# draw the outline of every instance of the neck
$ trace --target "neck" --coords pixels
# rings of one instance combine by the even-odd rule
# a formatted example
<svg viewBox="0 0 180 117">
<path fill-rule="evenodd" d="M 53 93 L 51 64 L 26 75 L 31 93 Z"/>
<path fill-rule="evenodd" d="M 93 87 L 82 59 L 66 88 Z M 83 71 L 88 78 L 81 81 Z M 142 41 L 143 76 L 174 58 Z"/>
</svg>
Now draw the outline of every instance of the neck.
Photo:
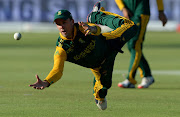
<svg viewBox="0 0 180 117">
<path fill-rule="evenodd" d="M 74 35 L 74 27 L 71 33 L 67 38 L 68 39 L 73 39 Z"/>
</svg>

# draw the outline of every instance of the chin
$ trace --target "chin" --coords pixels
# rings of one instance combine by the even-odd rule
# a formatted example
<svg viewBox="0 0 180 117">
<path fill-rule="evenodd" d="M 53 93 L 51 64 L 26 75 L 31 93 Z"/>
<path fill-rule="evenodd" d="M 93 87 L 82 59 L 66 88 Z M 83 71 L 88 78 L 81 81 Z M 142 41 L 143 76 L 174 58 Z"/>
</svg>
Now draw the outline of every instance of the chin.
<svg viewBox="0 0 180 117">
<path fill-rule="evenodd" d="M 65 37 L 67 37 L 67 34 L 63 32 L 60 33 Z"/>
</svg>

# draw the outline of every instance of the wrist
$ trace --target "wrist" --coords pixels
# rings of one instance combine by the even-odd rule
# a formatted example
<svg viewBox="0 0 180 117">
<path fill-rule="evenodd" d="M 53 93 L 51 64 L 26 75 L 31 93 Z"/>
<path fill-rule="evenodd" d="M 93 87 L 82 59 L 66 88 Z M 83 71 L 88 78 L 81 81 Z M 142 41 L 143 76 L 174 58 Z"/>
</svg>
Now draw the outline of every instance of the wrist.
<svg viewBox="0 0 180 117">
<path fill-rule="evenodd" d="M 46 80 L 43 81 L 45 85 L 45 87 L 49 87 L 50 85 L 50 83 Z"/>
<path fill-rule="evenodd" d="M 128 8 L 124 7 L 123 6 L 122 11 L 127 11 L 127 9 Z"/>
<path fill-rule="evenodd" d="M 163 13 L 165 11 L 163 10 L 159 10 L 159 13 Z"/>
<path fill-rule="evenodd" d="M 96 34 L 97 32 L 97 27 L 95 26 L 93 26 L 91 32 L 92 33 Z"/>
</svg>

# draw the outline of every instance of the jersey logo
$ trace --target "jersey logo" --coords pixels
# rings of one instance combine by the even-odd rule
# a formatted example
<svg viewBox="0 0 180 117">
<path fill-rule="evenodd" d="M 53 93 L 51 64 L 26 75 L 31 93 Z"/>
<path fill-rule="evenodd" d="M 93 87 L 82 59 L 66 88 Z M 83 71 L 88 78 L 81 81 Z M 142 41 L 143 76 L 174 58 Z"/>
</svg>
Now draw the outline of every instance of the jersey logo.
<svg viewBox="0 0 180 117">
<path fill-rule="evenodd" d="M 54 55 L 60 55 L 59 51 L 57 50 Z"/>
<path fill-rule="evenodd" d="M 81 37 L 79 40 L 80 43 L 85 43 L 85 42 Z"/>
<path fill-rule="evenodd" d="M 92 52 L 92 51 L 95 47 L 95 40 L 92 40 L 90 44 L 83 50 L 85 51 L 83 51 L 78 55 L 76 55 L 73 57 L 76 61 L 80 59 L 85 58 L 88 54 Z"/>
</svg>

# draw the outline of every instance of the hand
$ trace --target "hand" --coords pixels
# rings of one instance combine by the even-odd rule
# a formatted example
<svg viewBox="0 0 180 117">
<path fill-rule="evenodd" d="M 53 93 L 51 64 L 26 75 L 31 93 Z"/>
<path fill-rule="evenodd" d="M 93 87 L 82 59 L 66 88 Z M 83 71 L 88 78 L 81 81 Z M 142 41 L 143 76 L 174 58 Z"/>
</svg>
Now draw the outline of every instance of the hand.
<svg viewBox="0 0 180 117">
<path fill-rule="evenodd" d="M 97 30 L 96 26 L 90 26 L 87 24 L 83 22 L 78 22 L 79 25 L 83 27 L 85 32 L 86 32 L 85 35 L 86 36 L 91 34 L 92 33 L 96 33 L 97 31 Z"/>
<path fill-rule="evenodd" d="M 122 9 L 123 15 L 124 17 L 128 19 L 130 18 L 128 17 L 132 17 L 132 15 L 130 11 L 126 8 L 124 8 Z"/>
<path fill-rule="evenodd" d="M 35 89 L 41 89 L 41 90 L 50 85 L 49 84 L 47 81 L 43 81 L 38 77 L 40 76 L 36 75 L 37 82 L 33 84 L 29 85 L 29 86 L 34 88 Z"/>
<path fill-rule="evenodd" d="M 163 26 L 165 26 L 165 25 L 167 22 L 167 18 L 163 11 L 159 11 L 159 18 L 161 21 Z"/>
</svg>

